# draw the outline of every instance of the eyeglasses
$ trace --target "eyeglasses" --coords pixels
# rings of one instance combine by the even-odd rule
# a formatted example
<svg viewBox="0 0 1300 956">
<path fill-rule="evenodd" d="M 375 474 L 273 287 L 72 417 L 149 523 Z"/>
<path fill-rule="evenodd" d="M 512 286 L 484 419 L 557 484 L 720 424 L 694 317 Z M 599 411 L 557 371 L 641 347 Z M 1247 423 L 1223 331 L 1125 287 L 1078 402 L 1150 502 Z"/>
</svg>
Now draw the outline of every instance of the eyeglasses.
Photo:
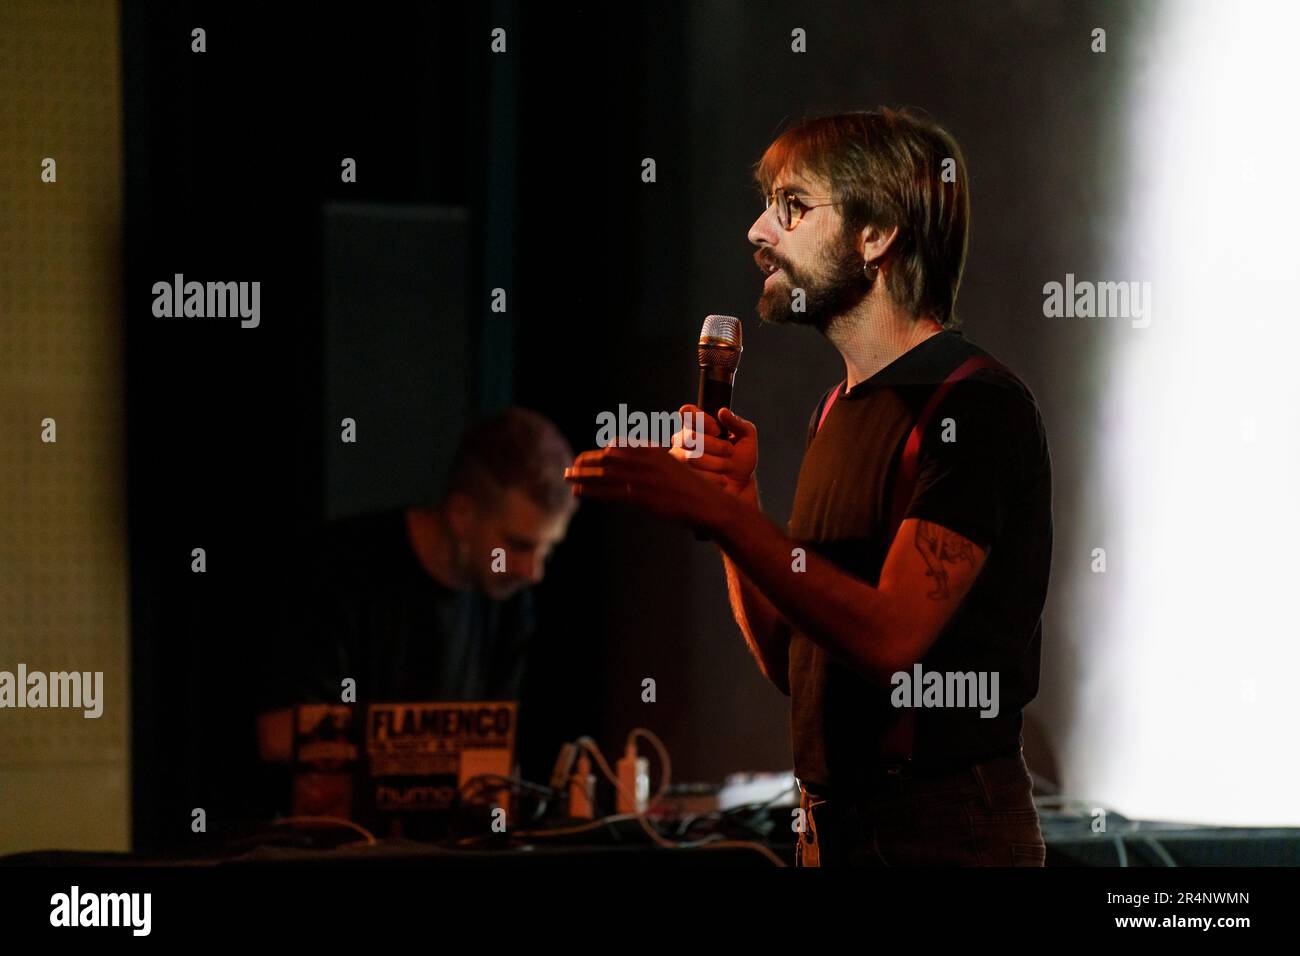
<svg viewBox="0 0 1300 956">
<path fill-rule="evenodd" d="M 767 197 L 765 209 L 769 209 L 776 203 L 778 221 L 785 230 L 790 231 L 798 225 L 806 211 L 823 206 L 841 204 L 833 201 L 828 197 L 813 197 L 802 199 L 783 189 L 776 189 Z"/>
</svg>

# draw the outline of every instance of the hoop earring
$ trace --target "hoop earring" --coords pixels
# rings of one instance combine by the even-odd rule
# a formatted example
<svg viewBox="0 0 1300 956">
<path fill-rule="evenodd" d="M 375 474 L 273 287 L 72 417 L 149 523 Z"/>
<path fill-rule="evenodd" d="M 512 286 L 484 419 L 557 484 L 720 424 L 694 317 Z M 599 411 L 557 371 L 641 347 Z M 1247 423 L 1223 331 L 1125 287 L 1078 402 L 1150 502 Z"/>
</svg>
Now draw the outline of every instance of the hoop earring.
<svg viewBox="0 0 1300 956">
<path fill-rule="evenodd" d="M 863 268 L 863 273 L 868 282 L 874 283 L 878 277 L 879 269 L 878 263 L 869 260 L 865 260 Z"/>
</svg>

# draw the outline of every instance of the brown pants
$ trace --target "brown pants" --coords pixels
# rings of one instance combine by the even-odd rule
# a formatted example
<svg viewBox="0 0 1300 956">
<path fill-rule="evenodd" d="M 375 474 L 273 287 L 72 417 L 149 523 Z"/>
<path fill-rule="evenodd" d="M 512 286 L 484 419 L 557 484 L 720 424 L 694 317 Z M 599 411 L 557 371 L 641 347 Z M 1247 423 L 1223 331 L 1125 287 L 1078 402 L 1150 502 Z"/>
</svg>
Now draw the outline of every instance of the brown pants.
<svg viewBox="0 0 1300 956">
<path fill-rule="evenodd" d="M 800 787 L 804 824 L 797 847 L 797 866 L 1044 866 L 1046 851 L 1033 801 L 1031 779 L 1021 754 L 982 763 L 945 776 L 933 778 L 885 777 L 867 793 L 850 799 L 825 798 Z"/>
</svg>

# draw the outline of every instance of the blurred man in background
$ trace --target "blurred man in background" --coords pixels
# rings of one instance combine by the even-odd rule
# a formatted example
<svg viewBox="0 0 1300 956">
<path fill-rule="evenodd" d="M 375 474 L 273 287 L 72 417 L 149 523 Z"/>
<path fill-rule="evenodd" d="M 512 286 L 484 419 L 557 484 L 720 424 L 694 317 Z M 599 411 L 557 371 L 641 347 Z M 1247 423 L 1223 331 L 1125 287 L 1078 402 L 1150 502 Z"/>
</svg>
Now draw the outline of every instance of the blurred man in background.
<svg viewBox="0 0 1300 956">
<path fill-rule="evenodd" d="M 434 503 L 338 521 L 327 528 L 304 585 L 284 603 L 281 663 L 273 668 L 264 690 L 258 740 L 264 759 L 287 760 L 292 704 L 312 702 L 341 703 L 344 680 L 355 680 L 357 702 L 518 700 L 534 625 L 531 586 L 541 582 L 547 557 L 563 539 L 576 506 L 562 475 L 573 451 L 553 423 L 535 412 L 513 407 L 468 429 L 462 438 L 441 499 Z"/>
</svg>

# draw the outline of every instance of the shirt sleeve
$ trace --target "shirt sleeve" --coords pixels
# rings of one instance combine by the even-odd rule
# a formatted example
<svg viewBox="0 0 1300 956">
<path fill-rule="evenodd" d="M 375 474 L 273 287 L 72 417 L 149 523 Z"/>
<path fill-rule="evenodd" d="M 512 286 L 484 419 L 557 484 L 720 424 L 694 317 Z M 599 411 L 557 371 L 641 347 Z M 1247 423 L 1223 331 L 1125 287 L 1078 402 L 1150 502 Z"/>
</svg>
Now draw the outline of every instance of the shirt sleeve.
<svg viewBox="0 0 1300 956">
<path fill-rule="evenodd" d="M 1003 378 L 971 378 L 957 383 L 935 409 L 923 434 L 914 489 L 904 517 L 934 522 L 966 538 L 988 553 L 996 545 L 1022 482 L 1023 462 L 1038 439 L 1037 413 L 1032 400 L 1019 386 Z"/>
</svg>

